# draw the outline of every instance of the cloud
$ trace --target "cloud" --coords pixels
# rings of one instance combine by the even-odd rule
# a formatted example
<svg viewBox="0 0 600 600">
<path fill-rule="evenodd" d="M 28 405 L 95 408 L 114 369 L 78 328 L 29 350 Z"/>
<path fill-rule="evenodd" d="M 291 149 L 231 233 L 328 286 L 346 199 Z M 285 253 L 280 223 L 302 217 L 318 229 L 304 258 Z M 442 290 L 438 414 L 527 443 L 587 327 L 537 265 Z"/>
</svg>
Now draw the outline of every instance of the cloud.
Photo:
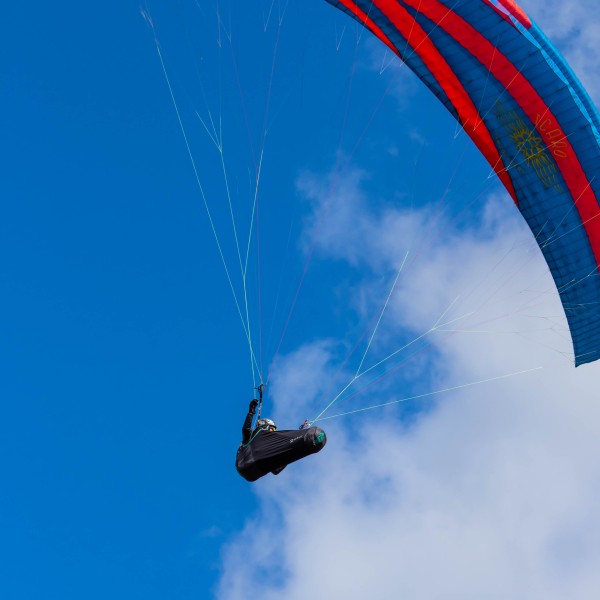
<svg viewBox="0 0 600 600">
<path fill-rule="evenodd" d="M 270 394 L 277 399 L 275 418 L 279 419 L 284 416 L 286 420 L 299 425 L 308 417 L 312 417 L 318 397 L 325 391 L 327 384 L 331 379 L 334 367 L 333 363 L 336 353 L 336 345 L 333 340 L 319 340 L 306 344 L 282 358 L 274 365 L 273 373 L 269 386 Z"/>
<path fill-rule="evenodd" d="M 307 237 L 315 236 L 316 222 L 322 220 L 317 244 L 322 257 L 361 266 L 366 288 L 374 285 L 370 270 L 394 267 L 407 244 L 394 232 L 411 230 L 412 249 L 423 239 L 430 240 L 394 296 L 386 327 L 397 335 L 430 326 L 432 318 L 453 306 L 454 316 L 476 311 L 461 324 L 468 330 L 477 324 L 488 333 L 433 334 L 441 338 L 437 352 L 426 355 L 429 389 L 438 390 L 541 365 L 544 369 L 440 395 L 433 407 L 409 423 L 400 419 L 392 406 L 349 421 L 325 421 L 330 444 L 318 457 L 310 457 L 278 477 L 265 478 L 254 488 L 260 500 L 259 514 L 223 550 L 223 574 L 217 596 L 222 600 L 235 600 L 257 595 L 264 599 L 336 598 L 519 599 L 596 599 L 600 581 L 597 565 L 600 558 L 600 404 L 597 398 L 598 365 L 575 369 L 564 356 L 570 343 L 560 330 L 564 318 L 546 266 L 506 197 L 491 197 L 475 224 L 459 230 L 448 221 L 439 221 L 432 232 L 428 211 L 396 211 L 382 204 L 378 210 L 368 208 L 361 186 L 366 174 L 356 171 L 347 176 L 335 195 L 329 195 L 330 183 L 306 174 L 298 183 L 313 203 L 313 219 L 307 223 Z M 271 390 L 285 412 L 313 407 L 316 394 L 304 396 L 302 383 L 317 374 L 317 382 L 330 378 L 337 361 L 336 344 L 329 340 L 310 344 L 281 359 Z M 383 399 L 367 393 L 362 401 L 366 407 Z M 345 210 L 353 211 L 356 228 L 347 227 Z M 403 394 L 392 389 L 383 400 L 400 400 Z M 335 218 L 327 215 L 326 203 L 336 207 Z M 390 340 L 374 352 L 391 349 Z M 456 296 L 464 296 L 464 302 L 452 304 Z"/>
<path fill-rule="evenodd" d="M 423 221 L 428 218 L 427 212 L 401 211 L 384 207 L 380 214 L 371 213 L 366 207 L 373 199 L 369 199 L 362 186 L 368 178 L 365 172 L 357 169 L 349 169 L 342 173 L 336 172 L 323 179 L 311 173 L 303 173 L 298 180 L 298 189 L 312 204 L 313 209 L 306 225 L 306 240 L 305 249 L 315 244 L 315 249 L 323 255 L 348 262 L 355 267 L 367 266 L 373 270 L 396 268 L 401 264 L 406 248 L 414 242 L 416 233 L 423 225 Z"/>
</svg>

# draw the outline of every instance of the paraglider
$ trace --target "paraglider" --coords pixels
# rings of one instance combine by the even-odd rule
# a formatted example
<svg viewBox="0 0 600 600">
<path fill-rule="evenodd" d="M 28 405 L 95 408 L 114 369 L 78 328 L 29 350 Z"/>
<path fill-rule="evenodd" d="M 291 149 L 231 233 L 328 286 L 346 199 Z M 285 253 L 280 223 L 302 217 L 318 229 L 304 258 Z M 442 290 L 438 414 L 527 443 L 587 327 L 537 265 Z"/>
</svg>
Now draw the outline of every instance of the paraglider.
<svg viewBox="0 0 600 600">
<path fill-rule="evenodd" d="M 576 367 L 600 359 L 600 144 L 600 115 L 569 65 L 528 15 L 512 0 L 326 0 L 353 18 L 379 39 L 413 71 L 447 109 L 481 152 L 525 219 L 545 259 L 559 293 L 571 335 Z M 242 442 L 237 452 L 236 467 L 241 476 L 252 482 L 269 473 L 278 474 L 289 464 L 321 450 L 327 441 L 324 431 L 312 426 L 325 411 L 298 429 L 280 431 L 272 421 L 258 418 L 253 428 L 258 402 L 252 402 L 244 422 Z M 246 256 L 243 261 L 225 173 L 225 181 L 242 281 L 243 297 L 238 298 L 191 151 L 158 44 L 155 39 L 158 52 L 205 207 L 248 345 L 253 374 L 262 378 L 262 363 L 253 350 L 247 284 L 249 249 L 255 233 L 259 176 L 263 160 L 258 161 Z M 275 354 L 279 352 L 312 252 L 311 248 Z M 327 411 L 358 378 L 375 368 L 358 369 L 351 382 L 326 406 Z M 215 128 L 214 135 L 200 118 L 222 159 L 222 140 Z M 397 350 L 375 366 L 397 354 Z"/>
<path fill-rule="evenodd" d="M 546 260 L 557 287 L 571 332 L 576 366 L 600 359 L 600 179 L 600 117 L 586 91 L 564 59 L 540 30 L 513 0 L 326 0 L 365 26 L 415 72 L 451 113 L 481 151 L 525 218 Z"/>
<path fill-rule="evenodd" d="M 270 473 L 277 475 L 288 465 L 322 450 L 327 440 L 325 432 L 317 427 L 308 427 L 292 430 L 284 430 L 278 431 L 275 423 L 270 419 L 258 418 L 254 429 L 252 425 L 260 400 L 254 399 L 250 402 L 249 410 L 242 427 L 242 442 L 237 452 L 236 461 L 236 469 L 241 476 L 248 481 L 252 482 Z M 258 387 L 261 399 L 262 399 L 262 386 Z"/>
</svg>

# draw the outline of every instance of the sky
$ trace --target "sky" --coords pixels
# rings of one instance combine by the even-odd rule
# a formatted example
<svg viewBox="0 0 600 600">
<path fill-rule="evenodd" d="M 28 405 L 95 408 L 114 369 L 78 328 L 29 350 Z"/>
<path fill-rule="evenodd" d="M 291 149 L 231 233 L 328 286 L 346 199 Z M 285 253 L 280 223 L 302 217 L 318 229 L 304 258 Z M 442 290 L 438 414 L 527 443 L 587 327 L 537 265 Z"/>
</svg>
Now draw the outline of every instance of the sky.
<svg viewBox="0 0 600 600">
<path fill-rule="evenodd" d="M 564 314 L 544 260 L 522 218 L 470 141 L 421 83 L 346 17 L 323 1 L 220 1 L 45 3 L 34 1 L 6 6 L 1 38 L 2 147 L 0 265 L 0 467 L 0 590 L 10 600 L 104 598 L 286 598 L 533 599 L 596 598 L 600 587 L 600 444 L 599 365 L 574 366 Z M 233 465 L 247 406 L 260 379 L 267 383 L 263 413 L 289 429 L 321 414 L 329 442 L 322 452 L 252 485 L 239 478 Z M 596 102 L 600 97 L 597 51 L 600 27 L 593 1 L 523 0 L 522 5 L 559 47 Z"/>
</svg>

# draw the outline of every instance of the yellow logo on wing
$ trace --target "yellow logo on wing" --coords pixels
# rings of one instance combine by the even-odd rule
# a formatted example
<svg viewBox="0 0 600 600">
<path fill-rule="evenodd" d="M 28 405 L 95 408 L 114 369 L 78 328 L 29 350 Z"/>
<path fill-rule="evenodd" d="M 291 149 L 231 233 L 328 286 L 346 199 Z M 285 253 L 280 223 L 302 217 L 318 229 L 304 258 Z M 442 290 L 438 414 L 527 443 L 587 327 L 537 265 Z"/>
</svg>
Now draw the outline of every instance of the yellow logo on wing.
<svg viewBox="0 0 600 600">
<path fill-rule="evenodd" d="M 498 119 L 502 123 L 523 159 L 522 163 L 518 164 L 517 168 L 521 169 L 523 165 L 533 169 L 538 177 L 545 187 L 552 187 L 559 192 L 564 191 L 557 176 L 558 170 L 544 141 L 535 128 L 529 127 L 515 110 L 507 110 L 501 102 L 497 100 L 494 112 Z M 558 140 L 552 144 L 559 144 Z"/>
</svg>

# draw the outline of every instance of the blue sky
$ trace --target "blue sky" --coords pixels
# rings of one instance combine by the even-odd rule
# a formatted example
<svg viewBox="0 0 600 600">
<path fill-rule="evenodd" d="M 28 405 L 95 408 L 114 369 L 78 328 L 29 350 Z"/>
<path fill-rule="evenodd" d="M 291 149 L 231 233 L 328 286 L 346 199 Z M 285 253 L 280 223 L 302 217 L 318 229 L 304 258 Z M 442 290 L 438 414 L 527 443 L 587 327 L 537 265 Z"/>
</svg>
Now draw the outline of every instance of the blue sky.
<svg viewBox="0 0 600 600">
<path fill-rule="evenodd" d="M 2 37 L 2 168 L 0 369 L 2 484 L 0 495 L 0 588 L 8 599 L 193 598 L 301 597 L 312 583 L 351 599 L 378 583 L 381 597 L 440 597 L 428 570 L 463 599 L 496 585 L 501 597 L 591 598 L 598 555 L 597 466 L 596 365 L 573 370 L 562 312 L 543 263 L 510 201 L 453 121 L 422 86 L 349 21 L 324 2 L 181 2 L 147 4 L 198 175 L 240 300 L 241 279 L 219 151 L 202 124 L 220 123 L 227 178 L 242 250 L 248 239 L 259 156 L 264 149 L 248 272 L 249 309 L 255 352 L 269 386 L 264 409 L 287 428 L 317 414 L 355 374 L 374 322 L 406 253 L 411 257 L 366 357 L 371 365 L 423 334 L 441 317 L 464 318 L 482 298 L 495 297 L 469 326 L 485 324 L 485 335 L 442 335 L 416 358 L 342 406 L 349 410 L 452 387 L 462 390 L 327 422 L 329 444 L 322 454 L 251 487 L 235 474 L 234 458 L 253 383 L 248 348 L 150 29 L 137 3 L 111 2 L 98 6 L 33 2 L 7 7 Z M 585 3 L 531 2 L 524 5 L 558 43 L 597 99 L 592 76 L 598 65 L 583 49 L 594 48 L 599 22 L 585 18 Z M 531 373 L 473 386 L 523 369 Z M 343 358 L 366 333 L 347 364 Z M 521 577 L 531 588 L 509 587 Z M 474 561 L 479 573 L 465 584 Z"/>
</svg>

